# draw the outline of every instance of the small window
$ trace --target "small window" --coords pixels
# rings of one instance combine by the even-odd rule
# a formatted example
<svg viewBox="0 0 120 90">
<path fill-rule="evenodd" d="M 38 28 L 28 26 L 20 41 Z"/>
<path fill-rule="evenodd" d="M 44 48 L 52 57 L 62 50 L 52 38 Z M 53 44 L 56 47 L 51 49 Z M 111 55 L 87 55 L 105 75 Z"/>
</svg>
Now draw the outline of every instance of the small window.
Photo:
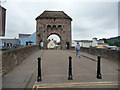
<svg viewBox="0 0 120 90">
<path fill-rule="evenodd" d="M 47 28 L 50 29 L 51 27 L 51 25 L 47 25 Z"/>
<path fill-rule="evenodd" d="M 56 28 L 56 25 L 53 25 L 53 28 Z"/>
<path fill-rule="evenodd" d="M 58 25 L 58 28 L 62 28 L 62 26 L 60 25 Z"/>
</svg>

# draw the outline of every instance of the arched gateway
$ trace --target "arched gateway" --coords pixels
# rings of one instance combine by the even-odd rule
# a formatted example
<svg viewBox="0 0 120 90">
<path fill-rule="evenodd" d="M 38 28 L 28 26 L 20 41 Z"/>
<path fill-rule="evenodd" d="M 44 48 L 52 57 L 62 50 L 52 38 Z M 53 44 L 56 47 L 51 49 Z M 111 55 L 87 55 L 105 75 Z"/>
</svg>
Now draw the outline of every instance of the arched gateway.
<svg viewBox="0 0 120 90">
<path fill-rule="evenodd" d="M 59 36 L 61 40 L 61 49 L 69 49 L 71 45 L 71 23 L 72 19 L 66 14 L 62 11 L 44 11 L 41 15 L 36 18 L 37 23 L 36 28 L 36 42 L 38 46 L 41 40 L 42 42 L 43 40 L 45 50 L 47 47 L 47 42 L 48 44 L 47 40 L 48 36 L 52 35 L 50 34 L 55 34 Z"/>
</svg>

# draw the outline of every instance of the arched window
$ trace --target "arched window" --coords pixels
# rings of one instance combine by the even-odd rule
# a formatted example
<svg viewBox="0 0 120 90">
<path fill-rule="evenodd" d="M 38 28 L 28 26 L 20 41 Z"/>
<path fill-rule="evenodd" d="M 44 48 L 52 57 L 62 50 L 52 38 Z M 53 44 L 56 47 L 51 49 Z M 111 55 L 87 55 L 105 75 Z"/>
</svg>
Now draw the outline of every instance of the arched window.
<svg viewBox="0 0 120 90">
<path fill-rule="evenodd" d="M 47 25 L 47 29 L 50 29 L 51 27 L 51 25 Z"/>
<path fill-rule="evenodd" d="M 58 28 L 62 28 L 62 26 L 60 25 L 58 25 Z"/>
<path fill-rule="evenodd" d="M 56 28 L 56 25 L 53 25 L 53 28 Z"/>
</svg>

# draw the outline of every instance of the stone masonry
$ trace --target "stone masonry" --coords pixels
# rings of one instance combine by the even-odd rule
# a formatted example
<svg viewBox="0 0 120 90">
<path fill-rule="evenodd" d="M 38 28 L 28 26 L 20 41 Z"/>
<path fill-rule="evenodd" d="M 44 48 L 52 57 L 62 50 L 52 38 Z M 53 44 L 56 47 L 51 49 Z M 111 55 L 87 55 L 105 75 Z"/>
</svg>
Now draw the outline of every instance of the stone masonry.
<svg viewBox="0 0 120 90">
<path fill-rule="evenodd" d="M 41 15 L 36 18 L 37 23 L 35 24 L 37 24 L 36 27 L 36 42 L 38 46 L 42 40 L 44 44 L 44 48 L 46 49 L 47 47 L 47 43 L 48 45 L 47 39 L 51 34 L 55 34 L 59 36 L 61 40 L 61 49 L 69 49 L 71 45 L 71 23 L 72 19 L 66 14 L 62 11 L 44 11 Z"/>
</svg>

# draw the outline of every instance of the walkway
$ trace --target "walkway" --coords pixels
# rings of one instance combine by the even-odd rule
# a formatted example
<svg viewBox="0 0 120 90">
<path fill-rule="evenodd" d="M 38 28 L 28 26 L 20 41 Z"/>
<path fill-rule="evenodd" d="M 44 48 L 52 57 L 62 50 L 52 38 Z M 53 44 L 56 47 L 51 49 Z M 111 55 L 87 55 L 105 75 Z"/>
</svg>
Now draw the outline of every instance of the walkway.
<svg viewBox="0 0 120 90">
<path fill-rule="evenodd" d="M 51 88 L 62 87 L 98 87 L 107 87 L 111 88 L 113 87 L 117 87 L 118 75 L 118 66 L 116 62 L 110 61 L 103 58 L 101 59 L 102 61 L 102 69 L 101 67 L 102 73 L 102 79 L 97 79 L 96 76 L 96 64 L 97 64 L 96 60 L 96 56 L 84 53 L 81 53 L 81 58 L 78 58 L 73 51 L 59 50 L 46 50 L 42 51 L 38 51 L 30 56 L 25 60 L 17 67 L 14 70 L 3 77 L 3 87 L 6 88 L 31 88 L 33 85 L 33 89 L 34 87 L 41 88 L 48 88 L 53 87 Z M 40 82 L 36 82 L 37 72 L 37 57 L 41 57 L 42 61 L 42 81 Z M 73 66 L 73 80 L 68 80 L 68 57 L 71 56 L 72 56 Z"/>
<path fill-rule="evenodd" d="M 79 85 L 77 86 L 76 85 L 75 83 L 79 84 L 82 83 L 86 84 L 87 86 L 90 83 L 99 83 L 101 86 L 99 87 L 103 87 L 103 85 L 102 83 L 104 83 L 104 87 L 117 87 L 116 85 L 119 85 L 117 84 L 118 78 L 118 70 L 117 63 L 112 63 L 105 59 L 102 59 L 102 75 L 102 79 L 97 79 L 96 76 L 96 65 L 97 63 L 95 58 L 96 56 L 91 55 L 83 53 L 81 53 L 82 55 L 82 57 L 80 58 L 77 57 L 73 51 L 69 51 L 55 50 L 45 50 L 42 57 L 42 81 L 40 82 L 36 82 L 34 86 L 37 86 L 39 88 L 43 88 L 58 87 L 79 87 Z M 68 80 L 68 57 L 71 56 L 72 56 L 73 60 L 73 80 Z M 98 87 L 100 86 L 94 85 L 94 87 Z M 80 84 L 80 88 L 81 87 L 84 87 L 82 86 Z M 90 57 L 86 57 L 89 56 L 91 56 Z M 87 87 L 85 85 L 83 86 Z M 91 59 L 89 58 L 91 57 Z M 106 83 L 106 86 L 105 85 Z"/>
</svg>

